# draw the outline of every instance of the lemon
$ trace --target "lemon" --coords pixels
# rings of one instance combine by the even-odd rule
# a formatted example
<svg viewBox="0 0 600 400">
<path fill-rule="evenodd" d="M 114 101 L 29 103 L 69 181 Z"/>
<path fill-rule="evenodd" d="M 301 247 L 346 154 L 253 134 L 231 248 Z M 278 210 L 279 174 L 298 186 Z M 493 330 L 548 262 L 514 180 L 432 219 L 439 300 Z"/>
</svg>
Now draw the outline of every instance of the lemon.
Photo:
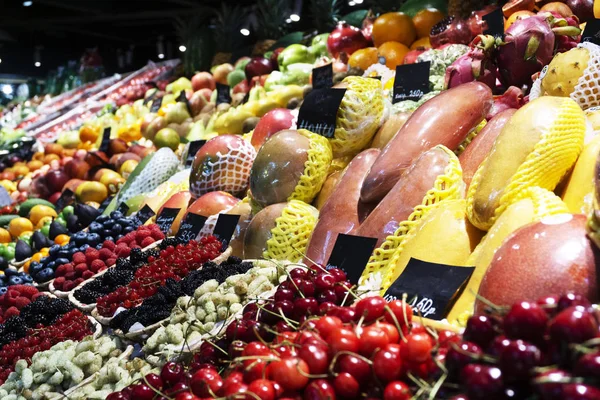
<svg viewBox="0 0 600 400">
<path fill-rule="evenodd" d="M 174 129 L 168 128 L 164 128 L 156 133 L 153 141 L 157 148 L 167 147 L 174 151 L 178 149 L 180 142 L 180 138 L 178 133 Z"/>
</svg>

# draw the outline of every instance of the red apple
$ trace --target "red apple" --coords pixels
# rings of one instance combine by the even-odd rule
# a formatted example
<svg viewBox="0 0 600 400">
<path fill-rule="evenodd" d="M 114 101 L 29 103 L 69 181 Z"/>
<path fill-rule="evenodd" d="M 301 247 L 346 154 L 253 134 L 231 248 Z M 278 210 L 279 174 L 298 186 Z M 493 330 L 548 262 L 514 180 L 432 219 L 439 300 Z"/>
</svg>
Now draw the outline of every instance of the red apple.
<svg viewBox="0 0 600 400">
<path fill-rule="evenodd" d="M 54 193 L 48 197 L 48 201 L 52 203 L 53 204 L 57 203 L 56 202 L 60 197 L 62 193 L 60 192 L 56 192 Z"/>
<path fill-rule="evenodd" d="M 290 109 L 278 108 L 268 112 L 262 117 L 260 119 L 253 132 L 251 142 L 257 151 L 269 137 L 282 130 L 289 129 L 291 128 L 294 117 Z"/>
<path fill-rule="evenodd" d="M 65 173 L 71 178 L 84 179 L 86 175 L 90 168 L 89 164 L 82 160 L 76 159 L 71 159 L 64 167 Z"/>
<path fill-rule="evenodd" d="M 52 170 L 47 173 L 45 177 L 45 181 L 48 186 L 50 193 L 53 193 L 61 190 L 65 184 L 70 180 L 69 176 L 63 170 L 59 169 L 60 170 Z"/>
<path fill-rule="evenodd" d="M 426 51 L 426 49 L 424 48 L 417 48 L 419 49 L 412 50 L 407 53 L 404 59 L 404 64 L 413 64 L 417 62 L 417 59 L 419 55 Z"/>
<path fill-rule="evenodd" d="M 205 106 L 209 103 L 209 99 L 207 99 L 203 93 L 199 90 L 193 94 L 189 102 L 192 112 L 192 116 L 194 116 L 198 115 Z"/>
<path fill-rule="evenodd" d="M 179 229 L 179 227 L 184 215 L 185 215 L 190 201 L 192 197 L 189 191 L 181 191 L 171 196 L 163 205 L 157 214 L 159 216 L 164 208 L 175 208 L 180 209 L 173 223 L 170 228 L 167 236 L 171 236 L 176 234 Z"/>
<path fill-rule="evenodd" d="M 253 57 L 250 62 L 246 65 L 245 70 L 246 77 L 248 81 L 252 81 L 252 77 L 259 76 L 269 74 L 273 71 L 270 61 L 264 57 Z"/>
<path fill-rule="evenodd" d="M 232 91 L 232 94 L 241 93 L 246 93 L 248 92 L 250 88 L 249 89 L 248 81 L 245 79 L 235 85 Z"/>
<path fill-rule="evenodd" d="M 227 85 L 227 78 L 228 74 L 234 70 L 234 68 L 231 64 L 227 63 L 217 66 L 213 71 L 213 76 L 216 82 L 222 84 Z"/>
<path fill-rule="evenodd" d="M 188 209 L 189 212 L 207 217 L 229 209 L 237 204 L 240 200 L 227 192 L 219 191 L 213 191 L 205 194 L 201 196 L 192 203 Z"/>
<path fill-rule="evenodd" d="M 339 22 L 337 26 L 328 37 L 327 42 L 327 47 L 329 52 L 336 59 L 341 52 L 343 52 L 350 55 L 357 50 L 368 47 L 369 43 L 362 33 L 361 30 L 344 22 Z"/>
<path fill-rule="evenodd" d="M 208 88 L 204 88 L 200 90 L 199 91 L 199 92 L 204 99 L 205 99 L 207 103 L 210 102 L 213 90 L 212 90 Z"/>
<path fill-rule="evenodd" d="M 269 60 L 273 69 L 275 70 L 279 70 L 278 59 L 279 54 L 285 49 L 284 47 L 280 47 L 274 50 L 269 58 Z"/>
<path fill-rule="evenodd" d="M 208 88 L 212 90 L 216 89 L 216 83 L 214 77 L 208 72 L 199 72 L 193 76 L 191 81 L 194 92 L 204 88 Z"/>
<path fill-rule="evenodd" d="M 58 191 L 63 191 L 66 189 L 68 189 L 75 193 L 78 186 L 87 181 L 80 179 L 71 179 Z"/>
<path fill-rule="evenodd" d="M 594 4 L 594 0 L 568 0 L 564 2 L 567 4 L 567 5 L 578 18 L 581 23 L 586 22 L 594 18 L 594 12 L 593 8 Z"/>
</svg>

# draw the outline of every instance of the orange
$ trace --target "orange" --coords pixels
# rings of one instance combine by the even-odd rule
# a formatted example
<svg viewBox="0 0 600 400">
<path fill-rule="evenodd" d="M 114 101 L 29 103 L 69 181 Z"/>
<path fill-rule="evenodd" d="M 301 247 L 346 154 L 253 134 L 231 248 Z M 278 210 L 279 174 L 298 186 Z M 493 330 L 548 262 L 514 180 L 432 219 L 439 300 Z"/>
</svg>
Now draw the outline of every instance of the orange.
<svg viewBox="0 0 600 400">
<path fill-rule="evenodd" d="M 55 160 L 59 161 L 61 157 L 55 154 L 45 154 L 43 162 L 46 164 L 50 164 L 51 161 Z"/>
<path fill-rule="evenodd" d="M 11 236 L 8 230 L 4 229 L 5 228 L 0 228 L 0 243 L 10 243 L 12 240 Z"/>
<path fill-rule="evenodd" d="M 513 24 L 518 20 L 520 20 L 528 18 L 535 15 L 536 14 L 531 11 L 523 10 L 514 13 L 507 19 L 506 19 L 504 27 L 505 31 Z"/>
<path fill-rule="evenodd" d="M 395 70 L 396 66 L 404 64 L 402 63 L 406 55 L 410 50 L 407 46 L 401 43 L 391 41 L 385 43 L 381 45 L 378 49 L 379 56 L 385 58 L 385 64 L 389 69 Z"/>
<path fill-rule="evenodd" d="M 42 167 L 43 166 L 43 162 L 39 160 L 33 160 L 29 162 L 28 161 L 27 165 L 30 171 L 34 171 Z"/>
<path fill-rule="evenodd" d="M 57 235 L 54 240 L 55 243 L 62 246 L 68 244 L 70 240 L 70 238 L 68 235 L 64 234 L 59 234 L 61 235 Z"/>
<path fill-rule="evenodd" d="M 361 49 L 354 52 L 350 57 L 348 63 L 349 67 L 355 67 L 364 70 L 368 69 L 372 65 L 378 63 L 378 52 L 377 48 L 373 47 L 369 47 L 367 48 Z"/>
<path fill-rule="evenodd" d="M 23 232 L 33 231 L 33 224 L 28 218 L 19 217 L 10 221 L 8 230 L 13 238 L 18 238 Z"/>
<path fill-rule="evenodd" d="M 439 22 L 445 18 L 445 14 L 436 9 L 432 8 L 427 8 L 420 11 L 414 16 L 412 20 L 415 26 L 418 38 L 422 38 L 429 37 L 432 27 Z"/>
<path fill-rule="evenodd" d="M 88 125 L 84 125 L 80 128 L 79 133 L 80 141 L 85 143 L 86 142 L 91 142 L 95 143 L 99 136 L 100 131 L 99 127 L 95 126 Z"/>
<path fill-rule="evenodd" d="M 425 37 L 418 39 L 410 46 L 410 50 L 415 50 L 419 48 L 423 48 L 430 49 L 432 48 L 429 37 Z"/>
<path fill-rule="evenodd" d="M 416 30 L 412 20 L 409 16 L 401 12 L 390 12 L 380 16 L 374 21 L 373 26 L 372 35 L 375 46 L 378 47 L 387 42 L 394 41 L 409 46 L 413 43 L 417 36 Z"/>
</svg>

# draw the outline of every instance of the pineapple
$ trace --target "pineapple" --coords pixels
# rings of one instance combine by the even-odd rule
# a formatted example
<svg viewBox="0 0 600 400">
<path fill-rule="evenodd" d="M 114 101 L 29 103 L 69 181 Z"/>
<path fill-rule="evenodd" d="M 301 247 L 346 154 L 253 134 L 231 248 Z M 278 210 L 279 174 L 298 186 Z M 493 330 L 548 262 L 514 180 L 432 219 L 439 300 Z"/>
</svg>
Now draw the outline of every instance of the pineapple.
<svg viewBox="0 0 600 400">
<path fill-rule="evenodd" d="M 261 55 L 268 51 L 283 34 L 287 25 L 285 21 L 289 16 L 290 10 L 290 0 L 258 0 L 256 4 L 257 10 L 257 36 L 259 40 L 254 47 L 252 55 Z"/>
<path fill-rule="evenodd" d="M 182 56 L 182 64 L 185 76 L 190 76 L 199 71 L 208 70 L 211 65 L 211 59 L 214 52 L 215 45 L 212 33 L 207 22 L 208 13 L 204 14 L 195 14 L 189 19 L 176 18 L 175 22 L 175 28 L 180 43 L 184 44 L 187 50 Z"/>
<path fill-rule="evenodd" d="M 215 26 L 214 36 L 218 51 L 212 59 L 212 66 L 230 62 L 235 45 L 241 41 L 241 36 L 240 31 L 246 18 L 247 11 L 238 5 L 231 7 L 222 2 L 221 8 L 217 13 L 217 18 Z"/>
<path fill-rule="evenodd" d="M 339 20 L 342 3 L 341 0 L 312 0 L 310 3 L 310 14 L 313 21 L 314 25 L 318 32 L 331 32 L 335 27 L 336 22 Z"/>
</svg>

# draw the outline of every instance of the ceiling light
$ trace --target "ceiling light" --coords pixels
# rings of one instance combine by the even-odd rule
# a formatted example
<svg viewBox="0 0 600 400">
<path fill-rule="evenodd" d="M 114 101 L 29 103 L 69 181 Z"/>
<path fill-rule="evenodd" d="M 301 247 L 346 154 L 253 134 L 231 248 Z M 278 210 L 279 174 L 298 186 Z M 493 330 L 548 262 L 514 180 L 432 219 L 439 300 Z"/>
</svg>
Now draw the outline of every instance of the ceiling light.
<svg viewBox="0 0 600 400">
<path fill-rule="evenodd" d="M 179 46 L 179 51 L 181 52 L 185 52 L 187 50 L 186 46 L 182 45 Z"/>
<path fill-rule="evenodd" d="M 300 16 L 296 14 L 291 14 L 289 18 L 291 21 L 298 22 L 300 20 Z"/>
<path fill-rule="evenodd" d="M 2 88 L 2 92 L 7 95 L 8 95 L 12 94 L 13 90 L 13 89 L 11 85 L 5 84 Z"/>
<path fill-rule="evenodd" d="M 41 66 L 41 62 L 37 61 L 34 63 L 35 67 L 40 67 Z"/>
<path fill-rule="evenodd" d="M 1 64 L 2 60 L 0 57 L 0 62 Z"/>
<path fill-rule="evenodd" d="M 24 1 L 23 4 L 24 7 L 28 7 L 32 6 L 33 2 L 34 1 Z"/>
<path fill-rule="evenodd" d="M 287 20 L 286 18 L 286 23 L 288 23 L 288 24 L 292 22 L 292 21 L 289 17 Z"/>
<path fill-rule="evenodd" d="M 363 0 L 354 0 L 355 4 L 362 4 L 363 2 Z"/>
<path fill-rule="evenodd" d="M 348 5 L 350 6 L 354 6 L 357 4 L 353 1 L 349 1 Z"/>
<path fill-rule="evenodd" d="M 244 36 L 249 36 L 250 34 L 250 33 L 249 29 L 245 28 L 241 28 L 243 29 L 240 29 L 240 33 Z"/>
<path fill-rule="evenodd" d="M 161 53 L 159 54 L 158 55 L 159 60 L 160 59 L 164 59 L 165 55 Z"/>
</svg>

